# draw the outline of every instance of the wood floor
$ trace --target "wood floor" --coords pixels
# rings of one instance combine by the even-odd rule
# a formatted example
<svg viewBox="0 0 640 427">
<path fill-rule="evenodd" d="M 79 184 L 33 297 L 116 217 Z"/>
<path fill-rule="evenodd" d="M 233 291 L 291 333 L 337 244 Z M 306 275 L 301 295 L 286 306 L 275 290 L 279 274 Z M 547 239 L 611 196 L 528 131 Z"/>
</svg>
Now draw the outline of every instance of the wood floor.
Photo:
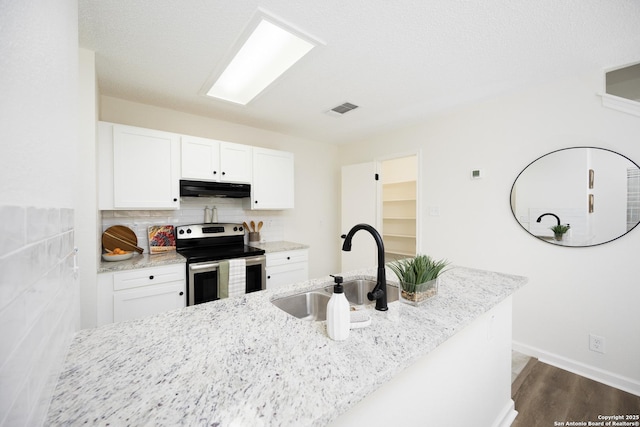
<svg viewBox="0 0 640 427">
<path fill-rule="evenodd" d="M 519 413 L 511 427 L 542 427 L 563 426 L 568 421 L 592 422 L 599 422 L 598 415 L 640 415 L 640 397 L 605 385 L 544 363 L 532 358 L 512 384 L 512 397 L 515 402 L 515 408 Z"/>
</svg>

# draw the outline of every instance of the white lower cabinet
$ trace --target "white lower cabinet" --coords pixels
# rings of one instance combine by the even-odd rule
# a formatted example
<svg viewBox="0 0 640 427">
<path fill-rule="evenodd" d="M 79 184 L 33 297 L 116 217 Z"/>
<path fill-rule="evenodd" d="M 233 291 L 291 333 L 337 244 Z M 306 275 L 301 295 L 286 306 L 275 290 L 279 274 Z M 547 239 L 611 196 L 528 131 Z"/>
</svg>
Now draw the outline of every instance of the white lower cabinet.
<svg viewBox="0 0 640 427">
<path fill-rule="evenodd" d="M 137 269 L 123 272 L 103 273 L 99 275 L 98 286 L 98 326 L 109 323 L 118 322 L 144 317 L 174 309 L 186 307 L 186 292 L 185 269 L 184 263 L 174 265 Z"/>
<path fill-rule="evenodd" d="M 266 253 L 266 263 L 267 289 L 272 289 L 289 284 L 308 280 L 309 276 L 308 267 L 308 249 L 297 250 L 271 253 Z"/>
</svg>

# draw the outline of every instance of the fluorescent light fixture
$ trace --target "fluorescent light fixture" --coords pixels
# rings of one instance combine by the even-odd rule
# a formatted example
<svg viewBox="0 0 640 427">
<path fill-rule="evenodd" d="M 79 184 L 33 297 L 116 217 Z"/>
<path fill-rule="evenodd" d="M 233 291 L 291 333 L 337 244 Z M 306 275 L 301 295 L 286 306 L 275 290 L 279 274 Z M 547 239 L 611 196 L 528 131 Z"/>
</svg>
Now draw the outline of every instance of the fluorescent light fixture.
<svg viewBox="0 0 640 427">
<path fill-rule="evenodd" d="M 302 38 L 262 17 L 254 30 L 206 94 L 213 97 L 244 105 L 248 103 L 307 53 L 317 45 L 306 38 Z"/>
</svg>

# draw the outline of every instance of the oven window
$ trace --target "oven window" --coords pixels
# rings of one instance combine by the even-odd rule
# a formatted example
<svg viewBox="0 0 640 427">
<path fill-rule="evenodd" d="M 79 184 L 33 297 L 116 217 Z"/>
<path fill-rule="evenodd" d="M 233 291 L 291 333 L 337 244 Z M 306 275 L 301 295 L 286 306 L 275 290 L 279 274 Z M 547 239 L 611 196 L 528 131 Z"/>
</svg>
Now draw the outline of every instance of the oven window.
<svg viewBox="0 0 640 427">
<path fill-rule="evenodd" d="M 198 273 L 194 275 L 194 304 L 198 304 L 216 300 L 218 300 L 218 271 L 214 269 L 214 271 Z"/>
<path fill-rule="evenodd" d="M 246 265 L 246 293 L 256 292 L 262 290 L 263 269 L 262 264 L 258 264 L 254 265 Z"/>
</svg>

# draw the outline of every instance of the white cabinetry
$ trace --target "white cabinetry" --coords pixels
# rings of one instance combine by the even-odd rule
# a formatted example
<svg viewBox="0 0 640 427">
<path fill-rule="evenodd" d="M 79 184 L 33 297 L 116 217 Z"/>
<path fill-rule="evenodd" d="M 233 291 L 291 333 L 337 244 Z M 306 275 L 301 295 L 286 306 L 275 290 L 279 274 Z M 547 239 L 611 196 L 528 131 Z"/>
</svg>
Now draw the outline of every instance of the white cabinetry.
<svg viewBox="0 0 640 427">
<path fill-rule="evenodd" d="M 252 179 L 252 147 L 245 145 L 228 142 L 220 142 L 220 168 L 222 175 L 221 180 L 229 182 L 240 182 L 251 183 Z"/>
<path fill-rule="evenodd" d="M 99 183 L 99 210 L 132 209 L 180 209 L 180 179 L 240 183 L 251 183 L 251 199 L 246 202 L 251 210 L 269 210 L 292 209 L 294 205 L 294 157 L 293 153 L 210 139 L 177 134 L 104 122 L 98 122 Z"/>
<path fill-rule="evenodd" d="M 179 136 L 175 134 L 153 130 L 107 123 L 99 123 L 98 140 L 100 160 L 99 175 L 99 210 L 124 209 L 179 209 L 179 179 L 180 159 Z"/>
<path fill-rule="evenodd" d="M 294 207 L 294 157 L 293 153 L 255 147 L 253 149 L 253 178 L 251 196 L 251 209 L 256 210 L 283 209 L 289 209 Z"/>
<path fill-rule="evenodd" d="M 308 280 L 308 249 L 297 250 L 271 253 L 266 254 L 267 289 L 272 289 L 289 284 Z"/>
<path fill-rule="evenodd" d="M 220 165 L 219 146 L 219 142 L 212 140 L 203 138 L 188 136 L 182 136 L 181 141 L 181 179 L 205 180 L 218 181 L 220 173 L 219 169 Z"/>
<path fill-rule="evenodd" d="M 181 177 L 185 179 L 230 182 L 250 183 L 252 175 L 252 147 L 245 145 L 191 136 L 183 136 L 181 140 Z"/>
<path fill-rule="evenodd" d="M 144 317 L 174 309 L 186 307 L 186 293 L 185 270 L 184 264 L 137 269 L 120 272 L 99 274 L 98 285 L 98 325 L 129 320 Z"/>
</svg>

